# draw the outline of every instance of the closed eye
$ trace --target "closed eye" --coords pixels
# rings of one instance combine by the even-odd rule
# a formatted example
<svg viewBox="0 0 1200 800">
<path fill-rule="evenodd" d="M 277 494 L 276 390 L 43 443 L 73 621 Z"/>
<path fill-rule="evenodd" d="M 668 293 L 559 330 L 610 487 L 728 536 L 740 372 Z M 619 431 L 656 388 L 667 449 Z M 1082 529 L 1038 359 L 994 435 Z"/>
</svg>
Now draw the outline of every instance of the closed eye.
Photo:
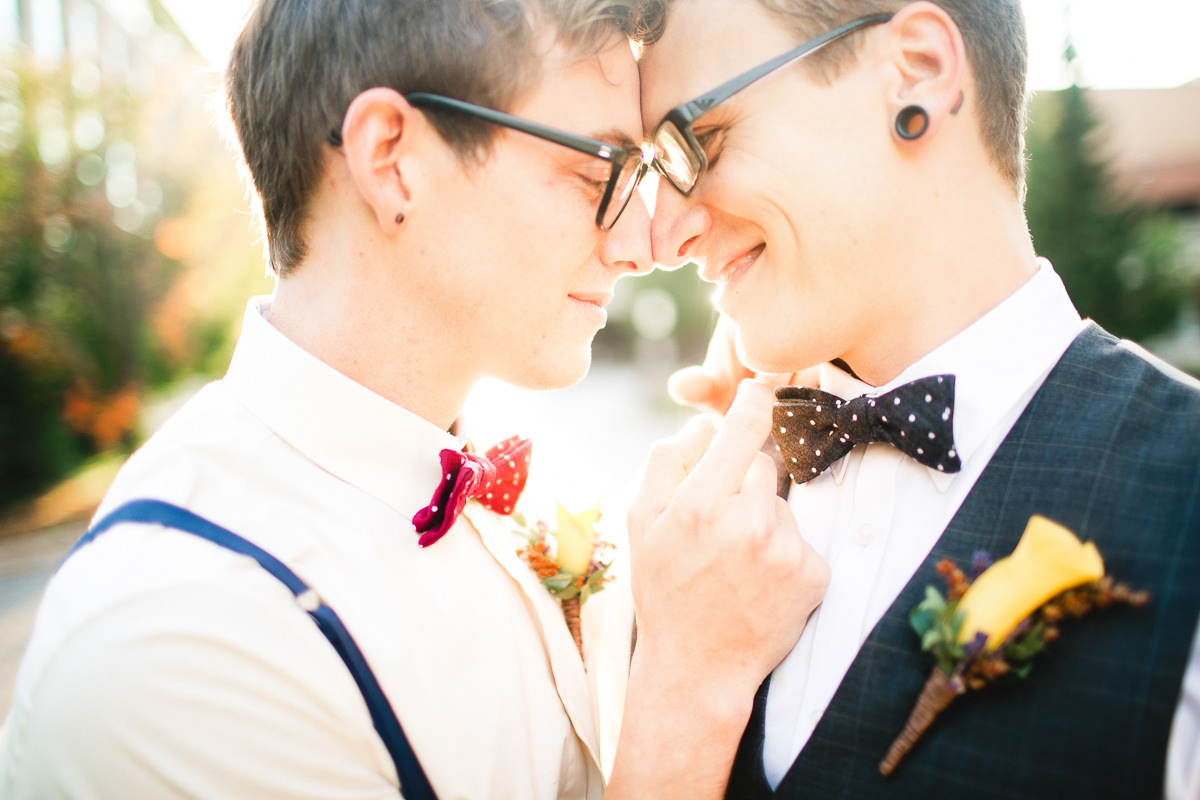
<svg viewBox="0 0 1200 800">
<path fill-rule="evenodd" d="M 578 178 L 590 196 L 597 200 L 601 197 L 606 187 L 608 180 L 608 174 L 600 175 L 595 171 L 585 171 L 576 173 Z"/>
<path fill-rule="evenodd" d="M 598 200 L 604 191 L 605 181 L 599 181 L 587 175 L 580 175 L 580 180 L 590 196 L 594 197 Z"/>
<path fill-rule="evenodd" d="M 713 127 L 694 133 L 697 142 L 705 154 L 710 168 L 717 163 L 725 136 L 726 129 L 719 127 Z"/>
</svg>

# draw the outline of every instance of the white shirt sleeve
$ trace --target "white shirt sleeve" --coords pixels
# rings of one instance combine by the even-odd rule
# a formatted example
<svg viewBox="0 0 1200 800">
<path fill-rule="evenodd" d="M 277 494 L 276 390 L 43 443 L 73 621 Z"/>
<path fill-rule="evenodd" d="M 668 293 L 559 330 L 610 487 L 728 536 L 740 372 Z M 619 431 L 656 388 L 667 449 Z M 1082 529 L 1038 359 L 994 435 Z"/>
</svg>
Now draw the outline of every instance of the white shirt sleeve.
<svg viewBox="0 0 1200 800">
<path fill-rule="evenodd" d="M 5 735 L 1 794 L 9 800 L 131 797 L 221 799 L 319 798 L 323 800 L 398 798 L 393 769 L 349 672 L 309 617 L 284 603 L 263 602 L 263 596 L 195 586 L 179 586 L 133 597 L 77 625 L 48 651 L 21 713 L 11 716 Z"/>
<path fill-rule="evenodd" d="M 1168 743 L 1166 766 L 1165 792 L 1167 800 L 1200 800 L 1200 621 L 1198 621 L 1197 630 L 1192 643 L 1192 651 L 1185 675 Z"/>
</svg>

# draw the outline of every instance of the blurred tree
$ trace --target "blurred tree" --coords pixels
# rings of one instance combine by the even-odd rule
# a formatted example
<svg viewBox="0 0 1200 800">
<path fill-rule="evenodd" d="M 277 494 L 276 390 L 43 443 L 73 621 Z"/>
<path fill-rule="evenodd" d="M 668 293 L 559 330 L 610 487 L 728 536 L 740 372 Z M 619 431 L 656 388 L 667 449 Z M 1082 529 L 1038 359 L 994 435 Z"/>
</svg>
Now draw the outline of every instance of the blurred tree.
<svg viewBox="0 0 1200 800">
<path fill-rule="evenodd" d="M 1074 85 L 1062 91 L 1040 95 L 1033 104 L 1027 140 L 1030 156 L 1026 212 L 1036 251 L 1052 262 L 1082 316 L 1092 318 L 1117 336 L 1142 340 L 1171 329 L 1188 297 L 1188 284 L 1182 268 L 1182 236 L 1179 222 L 1165 212 L 1153 211 L 1117 189 L 1108 163 L 1099 154 L 1101 130 L 1083 88 Z"/>
<path fill-rule="evenodd" d="M 148 236 L 163 208 L 163 181 L 137 169 L 134 144 L 138 104 L 124 92 L 99 92 L 82 99 L 72 92 L 71 76 L 65 69 L 42 73 L 27 68 L 0 72 L 0 297 L 0 507 L 28 496 L 49 484 L 88 455 L 128 442 L 135 425 L 142 390 L 148 377 L 164 377 L 147 322 L 151 308 L 166 290 L 178 266 L 158 250 Z"/>
</svg>

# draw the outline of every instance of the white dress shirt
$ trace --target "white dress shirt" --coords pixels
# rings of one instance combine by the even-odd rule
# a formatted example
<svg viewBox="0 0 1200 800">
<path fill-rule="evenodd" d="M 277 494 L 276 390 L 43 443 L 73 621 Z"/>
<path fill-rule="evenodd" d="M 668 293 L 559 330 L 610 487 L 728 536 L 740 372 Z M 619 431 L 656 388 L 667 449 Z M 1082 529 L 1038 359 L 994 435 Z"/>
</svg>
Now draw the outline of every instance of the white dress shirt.
<svg viewBox="0 0 1200 800">
<path fill-rule="evenodd" d="M 923 466 L 884 442 L 857 447 L 812 482 L 793 486 L 788 499 L 805 537 L 831 566 L 831 580 L 823 602 L 810 619 L 796 646 L 775 671 L 769 689 L 766 713 L 764 764 L 769 783 L 776 788 L 801 752 L 865 640 L 928 555 L 1022 412 L 1084 325 L 1050 263 L 1040 258 L 1038 271 L 1021 288 L 967 328 L 923 357 L 883 387 L 871 387 L 829 364 L 820 366 L 820 388 L 844 399 L 880 395 L 921 377 L 955 374 L 954 440 L 963 468 L 953 475 Z M 1180 703 L 1171 739 L 1191 741 L 1187 752 L 1174 745 L 1167 777 L 1200 779 L 1196 740 L 1200 722 L 1196 681 L 1200 673 L 1200 659 L 1194 650 L 1188 673 L 1191 688 Z M 1168 792 L 1173 799 L 1198 795 Z"/>
<path fill-rule="evenodd" d="M 515 553 L 520 543 L 494 515 L 473 502 L 443 540 L 419 549 L 410 517 L 430 501 L 440 476 L 439 451 L 461 445 L 444 431 L 347 378 L 292 343 L 262 317 L 270 298 L 252 300 L 227 377 L 206 387 L 129 461 L 110 490 L 97 516 L 132 498 L 151 497 L 182 505 L 252 541 L 287 564 L 340 615 L 373 668 L 439 798 L 599 798 L 603 791 L 592 703 L 583 666 L 556 602 Z M 70 557 L 48 586 L 20 673 L 0 755 L 0 796 L 7 798 L 394 798 L 398 795 L 395 770 L 348 669 L 287 589 L 253 561 L 185 533 L 123 523 Z"/>
</svg>

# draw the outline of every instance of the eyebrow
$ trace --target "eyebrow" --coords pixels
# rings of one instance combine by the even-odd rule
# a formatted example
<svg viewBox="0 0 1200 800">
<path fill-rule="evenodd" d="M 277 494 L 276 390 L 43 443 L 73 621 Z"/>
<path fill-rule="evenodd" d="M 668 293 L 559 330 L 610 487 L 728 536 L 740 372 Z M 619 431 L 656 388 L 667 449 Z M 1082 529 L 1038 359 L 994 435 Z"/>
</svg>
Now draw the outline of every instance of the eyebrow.
<svg viewBox="0 0 1200 800">
<path fill-rule="evenodd" d="M 723 103 L 717 105 L 695 120 L 693 124 L 697 127 L 711 128 L 716 127 L 725 127 L 730 125 L 737 112 L 740 98 L 734 97 Z"/>
<path fill-rule="evenodd" d="M 616 145 L 622 147 L 636 147 L 640 142 L 630 137 L 625 131 L 615 127 L 601 131 L 585 134 L 590 138 Z"/>
</svg>

